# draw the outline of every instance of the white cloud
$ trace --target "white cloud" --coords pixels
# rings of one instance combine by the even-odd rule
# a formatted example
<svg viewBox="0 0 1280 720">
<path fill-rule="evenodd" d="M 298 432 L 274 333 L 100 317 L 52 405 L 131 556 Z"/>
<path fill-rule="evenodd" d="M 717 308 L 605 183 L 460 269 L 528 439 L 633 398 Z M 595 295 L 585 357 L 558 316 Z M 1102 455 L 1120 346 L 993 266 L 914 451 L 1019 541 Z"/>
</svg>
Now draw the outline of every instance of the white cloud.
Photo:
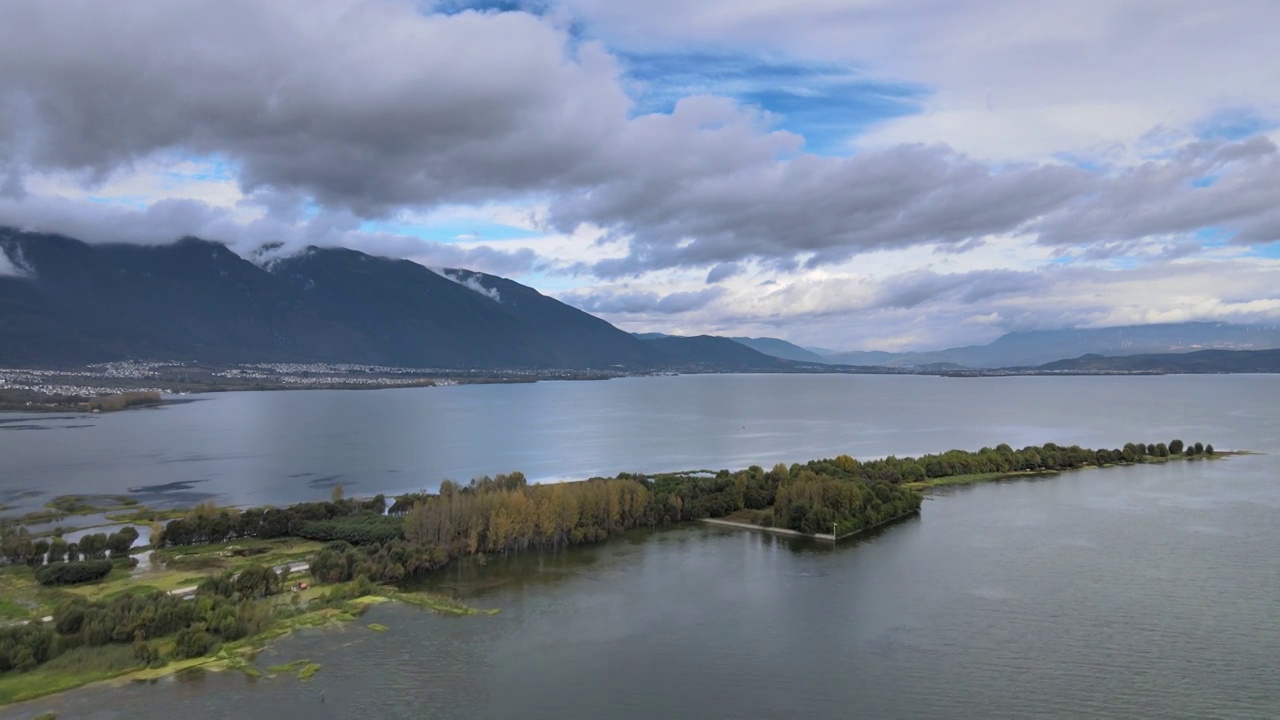
<svg viewBox="0 0 1280 720">
<path fill-rule="evenodd" d="M 1279 49 L 1273 36 L 1280 5 L 1252 2 L 1085 0 L 1053 8 L 1010 0 L 797 0 L 788 4 L 761 0 L 568 0 L 542 19 L 522 12 L 423 16 L 411 0 L 195 0 L 181 4 L 45 2 L 0 4 L 0 223 L 98 241 L 161 243 L 189 234 L 225 242 L 246 256 L 262 244 L 336 246 L 522 278 L 636 330 L 772 335 L 839 348 L 937 346 L 983 340 L 1015 327 L 1189 319 L 1276 317 L 1280 266 L 1245 255 L 1280 238 L 1280 131 L 1244 141 L 1198 140 L 1208 125 L 1245 118 L 1231 136 L 1245 135 L 1258 119 L 1280 118 Z M 671 112 L 636 116 L 614 51 L 710 47 L 833 62 L 861 76 L 929 89 L 920 113 L 887 121 L 849 140 L 850 157 L 804 155 L 804 137 L 778 130 L 778 117 L 719 96 L 681 97 Z M 1205 250 L 1195 233 L 1215 227 L 1234 244 Z M 414 228 L 448 228 L 452 243 L 420 240 Z M 513 237 L 465 229 L 472 224 L 518 228 Z M 572 22 L 596 39 L 583 42 L 568 31 Z M 0 274 L 21 270 L 0 256 Z M 393 230 L 368 232 L 370 218 Z"/>
</svg>

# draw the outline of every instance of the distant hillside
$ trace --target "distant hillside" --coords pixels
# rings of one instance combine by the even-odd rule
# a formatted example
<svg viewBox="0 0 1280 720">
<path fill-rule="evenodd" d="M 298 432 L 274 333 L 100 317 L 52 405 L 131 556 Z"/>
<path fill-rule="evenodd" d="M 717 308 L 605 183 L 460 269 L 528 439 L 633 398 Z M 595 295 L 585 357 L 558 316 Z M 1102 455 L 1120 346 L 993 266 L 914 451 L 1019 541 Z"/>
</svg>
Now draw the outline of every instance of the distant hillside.
<svg viewBox="0 0 1280 720">
<path fill-rule="evenodd" d="M 774 357 L 807 363 L 827 364 L 831 361 L 821 355 L 789 342 L 778 338 L 764 337 L 753 338 L 747 337 L 730 337 L 730 339 L 764 354 Z"/>
<path fill-rule="evenodd" d="M 849 352 L 826 356 L 826 362 L 897 367 L 915 367 L 949 364 L 973 368 L 1028 367 L 1089 354 L 1112 357 L 1145 354 L 1187 353 L 1205 349 L 1255 350 L 1280 348 L 1280 325 L 1240 325 L 1211 322 L 1192 322 L 1172 324 L 1128 326 L 1090 329 L 1039 330 L 1008 333 L 987 345 L 958 347 L 938 351 L 897 353 L 879 352 Z"/>
<path fill-rule="evenodd" d="M 92 245 L 64 237 L 0 229 L 0 251 L 19 274 L 0 275 L 0 366 L 67 367 L 128 358 L 219 363 L 272 362 L 349 362 L 425 368 L 474 369 L 541 368 L 650 370 L 777 369 L 782 362 L 725 340 L 732 349 L 699 341 L 653 345 L 581 311 L 510 280 L 465 270 L 430 270 L 413 262 L 376 257 L 350 250 L 313 248 L 263 267 L 243 259 L 221 244 L 191 239 L 164 246 Z"/>
<path fill-rule="evenodd" d="M 1118 357 L 1108 357 L 1092 354 L 1073 359 L 1057 361 L 1038 366 L 1035 370 L 1061 372 L 1152 372 L 1177 373 L 1280 373 L 1280 349 L 1254 351 L 1242 350 L 1206 350 L 1175 354 L 1147 354 Z"/>
<path fill-rule="evenodd" d="M 769 370 L 777 371 L 793 369 L 796 363 L 766 355 L 727 338 L 703 335 L 692 337 L 670 336 L 655 337 L 641 341 L 656 349 L 673 364 L 703 370 L 727 370 L 736 371 Z"/>
</svg>

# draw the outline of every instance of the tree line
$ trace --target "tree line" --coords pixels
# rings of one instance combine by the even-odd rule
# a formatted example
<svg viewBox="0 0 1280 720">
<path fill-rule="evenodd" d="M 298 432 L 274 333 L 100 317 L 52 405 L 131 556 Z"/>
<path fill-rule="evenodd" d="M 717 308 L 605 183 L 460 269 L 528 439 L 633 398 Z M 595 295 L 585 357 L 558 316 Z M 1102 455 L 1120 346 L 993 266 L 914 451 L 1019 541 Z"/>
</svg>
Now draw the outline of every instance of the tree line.
<svg viewBox="0 0 1280 720">
<path fill-rule="evenodd" d="M 26 565 L 36 568 L 46 565 L 126 558 L 139 535 L 138 531 L 130 525 L 110 534 L 94 533 L 85 535 L 77 542 L 69 542 L 56 535 L 47 538 L 33 536 L 26 527 L 10 523 L 0 523 L 0 557 L 9 565 Z"/>
<path fill-rule="evenodd" d="M 82 598 L 70 598 L 55 606 L 52 622 L 0 627 L 0 672 L 29 670 L 79 647 L 95 647 L 110 644 L 131 644 L 140 666 L 166 660 L 202 656 L 221 642 L 239 639 L 263 631 L 273 614 L 267 604 L 248 602 L 269 590 L 280 591 L 280 578 L 269 568 L 251 568 L 242 572 L 236 581 L 226 577 L 207 580 L 194 602 L 160 592 L 145 594 L 124 594 L 111 599 L 88 601 Z M 169 658 L 161 657 L 151 639 L 175 636 L 175 645 Z"/>
</svg>

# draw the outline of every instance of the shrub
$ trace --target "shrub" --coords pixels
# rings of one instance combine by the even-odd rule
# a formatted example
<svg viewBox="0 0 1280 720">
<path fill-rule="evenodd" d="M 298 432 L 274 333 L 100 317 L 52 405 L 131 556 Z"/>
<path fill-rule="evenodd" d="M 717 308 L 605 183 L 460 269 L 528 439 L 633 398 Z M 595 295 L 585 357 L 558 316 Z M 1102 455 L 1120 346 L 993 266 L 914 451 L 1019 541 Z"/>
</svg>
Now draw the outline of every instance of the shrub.
<svg viewBox="0 0 1280 720">
<path fill-rule="evenodd" d="M 113 563 L 108 560 L 89 560 L 91 561 L 71 562 L 48 565 L 38 568 L 35 573 L 36 580 L 43 585 L 67 585 L 76 584 L 98 580 L 109 574 L 113 567 Z"/>
</svg>

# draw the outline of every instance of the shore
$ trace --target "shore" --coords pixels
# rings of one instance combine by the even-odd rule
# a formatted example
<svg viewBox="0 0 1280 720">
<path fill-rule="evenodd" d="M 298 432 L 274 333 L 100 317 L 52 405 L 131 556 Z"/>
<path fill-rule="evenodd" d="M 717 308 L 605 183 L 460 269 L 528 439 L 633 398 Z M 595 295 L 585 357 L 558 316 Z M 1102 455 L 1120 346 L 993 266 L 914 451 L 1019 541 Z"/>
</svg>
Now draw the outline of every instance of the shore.
<svg viewBox="0 0 1280 720">
<path fill-rule="evenodd" d="M 306 503 L 274 512 L 293 512 L 295 523 L 308 508 L 328 507 L 337 525 L 259 536 L 253 530 L 196 535 L 194 522 L 213 523 L 217 512 L 237 519 L 242 511 L 208 507 L 157 514 L 123 496 L 62 496 L 46 504 L 47 512 L 65 516 L 112 513 L 106 517 L 122 524 L 152 523 L 153 532 L 162 518 L 171 520 L 172 537 L 158 549 L 143 545 L 127 551 L 132 555 L 148 552 L 145 566 L 113 549 L 107 576 L 73 585 L 52 586 L 32 571 L 43 562 L 0 565 L 0 620 L 7 627 L 55 634 L 47 619 L 65 611 L 67 603 L 117 607 L 133 602 L 200 595 L 202 602 L 225 598 L 258 615 L 254 623 L 195 654 L 174 650 L 176 637 L 135 636 L 134 644 L 83 644 L 22 670 L 0 673 L 0 705 L 27 700 L 107 678 L 149 679 L 196 667 L 212 670 L 233 669 L 263 675 L 250 661 L 269 641 L 298 629 L 350 622 L 375 603 L 399 601 L 458 616 L 481 612 L 449 598 L 401 590 L 398 583 L 415 573 L 437 569 L 463 554 L 418 555 L 418 570 L 383 572 L 401 561 L 408 568 L 413 536 L 397 524 L 397 539 L 373 542 L 370 534 L 398 515 L 386 515 L 385 499 L 353 500 L 336 493 L 329 503 Z M 1053 476 L 1061 470 L 958 474 L 913 484 L 901 480 L 921 475 L 924 467 L 977 468 L 1040 462 L 1036 447 L 1016 451 L 1001 445 L 1002 450 L 952 451 L 934 456 L 857 461 L 845 456 L 770 470 L 755 467 L 732 474 L 703 471 L 587 481 L 569 487 L 525 485 L 523 477 L 501 476 L 435 496 L 408 496 L 412 509 L 403 526 L 418 528 L 420 550 L 447 547 L 434 533 L 428 503 L 459 496 L 492 494 L 491 503 L 454 506 L 496 511 L 564 500 L 569 490 L 588 494 L 603 506 L 633 507 L 622 499 L 640 500 L 629 523 L 573 529 L 574 542 L 601 542 L 628 528 L 699 520 L 710 525 L 832 542 L 882 528 L 919 512 L 921 492 L 949 486 Z M 1037 450 L 1053 457 L 1041 467 L 1060 467 L 1059 454 L 1077 470 L 1107 461 L 1102 467 L 1230 457 L 1243 451 L 1219 451 L 1211 455 L 1142 456 L 1140 460 L 1121 459 L 1121 452 L 1046 445 Z M 347 542 L 333 542 L 347 516 L 366 537 L 362 556 Z M 531 544 L 472 545 L 467 555 L 505 552 Z M 835 507 L 859 509 L 837 521 L 832 534 L 801 531 L 831 526 Z M 251 585 L 262 595 L 239 589 L 241 580 L 259 577 L 270 569 L 271 584 Z M 27 534 L 25 528 L 6 537 L 42 543 L 44 535 Z M 105 552 L 92 553 L 85 542 L 84 560 L 104 563 Z M 748 508 L 742 498 L 772 488 Z M 885 473 L 901 473 L 896 483 L 884 483 Z M 382 571 L 366 564 L 383 557 Z M 353 572 L 354 563 L 365 563 L 369 569 Z M 346 567 L 346 575 L 332 573 L 335 567 Z M 401 560 L 386 561 L 394 551 Z M 418 512 L 418 526 L 408 522 Z"/>
</svg>

